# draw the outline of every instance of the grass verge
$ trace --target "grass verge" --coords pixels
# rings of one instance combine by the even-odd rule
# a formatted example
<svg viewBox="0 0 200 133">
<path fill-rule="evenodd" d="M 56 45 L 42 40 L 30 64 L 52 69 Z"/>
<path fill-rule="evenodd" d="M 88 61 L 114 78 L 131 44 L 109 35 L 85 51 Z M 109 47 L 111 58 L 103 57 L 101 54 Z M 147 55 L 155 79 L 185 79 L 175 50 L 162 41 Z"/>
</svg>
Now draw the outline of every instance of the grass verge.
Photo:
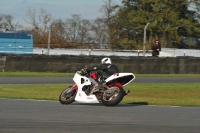
<svg viewBox="0 0 200 133">
<path fill-rule="evenodd" d="M 0 72 L 0 77 L 69 77 L 69 76 L 71 77 L 75 74 L 73 73 L 60 73 L 46 72 Z"/>
<path fill-rule="evenodd" d="M 74 73 L 61 73 L 45 72 L 0 72 L 0 77 L 67 77 L 71 76 L 70 77 L 74 76 Z M 135 74 L 136 77 L 200 77 L 200 74 Z"/>
<path fill-rule="evenodd" d="M 131 92 L 128 96 L 123 99 L 122 103 L 127 103 L 131 104 L 138 103 L 144 103 L 150 105 L 162 105 L 181 106 L 200 106 L 200 84 L 133 84 L 128 86 L 124 88 L 127 89 L 131 90 Z"/>
<path fill-rule="evenodd" d="M 200 106 L 200 84 L 130 84 L 123 88 L 128 89 L 132 92 L 129 95 L 125 96 L 122 102 L 120 103 L 125 104 L 140 104 L 157 105 L 161 105 L 182 106 Z M 6 98 L 27 99 L 48 100 L 58 100 L 58 98 L 60 94 L 68 85 L 64 84 L 56 85 L 58 84 L 54 85 L 0 85 L 0 98 Z"/>
</svg>

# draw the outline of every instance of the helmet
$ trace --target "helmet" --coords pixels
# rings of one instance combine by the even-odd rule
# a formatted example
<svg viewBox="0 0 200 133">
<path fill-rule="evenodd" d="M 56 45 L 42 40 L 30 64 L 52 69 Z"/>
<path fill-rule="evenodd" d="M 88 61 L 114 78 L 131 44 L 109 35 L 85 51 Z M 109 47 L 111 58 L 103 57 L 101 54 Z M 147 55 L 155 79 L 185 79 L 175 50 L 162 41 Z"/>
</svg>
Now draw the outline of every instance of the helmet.
<svg viewBox="0 0 200 133">
<path fill-rule="evenodd" d="M 104 58 L 101 60 L 101 64 L 111 64 L 112 63 L 110 58 Z"/>
</svg>

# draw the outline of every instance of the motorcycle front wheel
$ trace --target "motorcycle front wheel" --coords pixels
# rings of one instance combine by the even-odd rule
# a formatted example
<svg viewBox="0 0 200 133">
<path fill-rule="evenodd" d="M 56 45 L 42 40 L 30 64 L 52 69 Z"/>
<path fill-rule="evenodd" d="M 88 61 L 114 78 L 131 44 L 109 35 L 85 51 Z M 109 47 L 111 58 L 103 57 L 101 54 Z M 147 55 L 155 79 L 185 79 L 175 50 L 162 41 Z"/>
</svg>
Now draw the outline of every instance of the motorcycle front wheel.
<svg viewBox="0 0 200 133">
<path fill-rule="evenodd" d="M 123 98 L 125 94 L 125 93 L 122 87 L 114 86 L 110 88 L 104 92 L 101 98 L 101 101 L 103 105 L 108 106 L 114 106 L 121 102 L 121 101 Z"/>
<path fill-rule="evenodd" d="M 61 104 L 70 104 L 74 102 L 77 91 L 76 90 L 73 86 L 69 86 L 69 87 L 62 91 L 62 92 L 59 97 L 59 100 Z"/>
</svg>

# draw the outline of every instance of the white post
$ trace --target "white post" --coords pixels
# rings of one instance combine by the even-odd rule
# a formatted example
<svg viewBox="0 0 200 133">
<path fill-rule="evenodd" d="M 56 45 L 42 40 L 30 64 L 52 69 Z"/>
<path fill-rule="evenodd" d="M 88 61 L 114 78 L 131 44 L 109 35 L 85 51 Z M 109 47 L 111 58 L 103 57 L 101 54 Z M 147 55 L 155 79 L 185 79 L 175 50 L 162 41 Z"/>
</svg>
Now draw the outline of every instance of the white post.
<svg viewBox="0 0 200 133">
<path fill-rule="evenodd" d="M 15 29 L 14 33 L 15 31 L 15 52 L 14 52 L 16 55 L 16 32 L 17 28 L 16 28 L 19 22 L 16 23 L 14 29 L 15 27 L 14 31 Z"/>
<path fill-rule="evenodd" d="M 49 27 L 49 33 L 48 38 L 48 42 L 47 55 L 51 54 L 50 53 L 50 47 L 51 35 L 51 28 L 54 22 L 54 20 L 51 25 Z"/>
<path fill-rule="evenodd" d="M 146 48 L 145 49 L 146 41 L 146 28 L 148 27 L 149 23 L 150 22 L 148 22 L 145 27 L 144 30 L 144 38 L 143 51 L 143 56 L 145 56 L 145 52 Z"/>
</svg>

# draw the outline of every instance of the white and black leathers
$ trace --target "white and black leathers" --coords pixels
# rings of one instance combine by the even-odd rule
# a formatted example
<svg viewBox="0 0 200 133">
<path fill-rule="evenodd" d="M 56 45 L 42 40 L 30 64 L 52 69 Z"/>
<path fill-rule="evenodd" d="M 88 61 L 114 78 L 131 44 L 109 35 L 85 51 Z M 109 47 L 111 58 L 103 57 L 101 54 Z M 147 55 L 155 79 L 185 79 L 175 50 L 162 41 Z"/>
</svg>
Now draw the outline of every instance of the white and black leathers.
<svg viewBox="0 0 200 133">
<path fill-rule="evenodd" d="M 102 64 L 98 66 L 90 66 L 86 68 L 85 69 L 87 73 L 89 73 L 93 71 L 96 71 L 97 73 L 98 80 L 99 78 L 103 79 L 101 78 L 106 78 L 116 73 L 119 73 L 119 71 L 118 67 L 114 64 Z"/>
</svg>

